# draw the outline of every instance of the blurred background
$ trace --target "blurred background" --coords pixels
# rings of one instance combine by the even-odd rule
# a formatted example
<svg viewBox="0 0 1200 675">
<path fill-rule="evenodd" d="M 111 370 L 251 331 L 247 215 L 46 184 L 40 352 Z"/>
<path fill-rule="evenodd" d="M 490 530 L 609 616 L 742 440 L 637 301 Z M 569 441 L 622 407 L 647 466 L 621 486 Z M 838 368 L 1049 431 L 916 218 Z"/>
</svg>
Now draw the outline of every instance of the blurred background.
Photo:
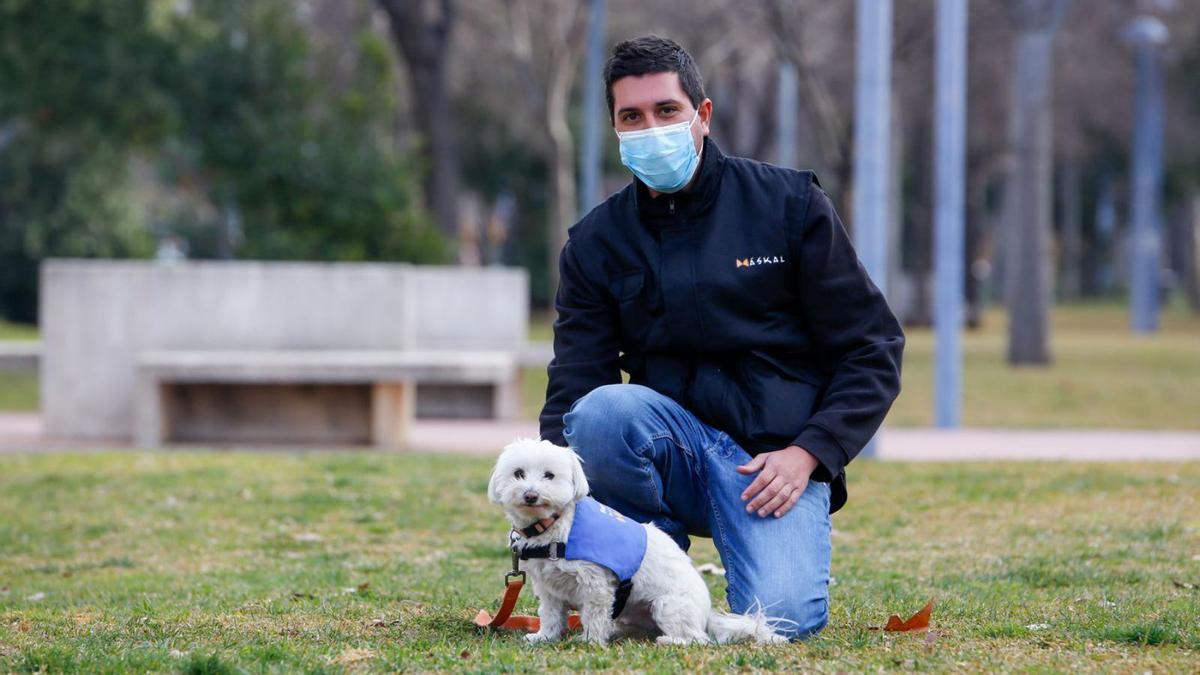
<svg viewBox="0 0 1200 675">
<path fill-rule="evenodd" d="M 887 41 L 863 44 L 862 3 L 821 0 L 589 0 L 73 0 L 9 0 L 0 7 L 0 409 L 9 413 L 10 437 L 43 432 L 35 416 L 49 402 L 43 373 L 56 338 L 43 316 L 40 266 L 50 258 L 137 259 L 163 269 L 198 260 L 368 262 L 525 270 L 517 285 L 522 344 L 505 342 L 520 371 L 513 418 L 533 421 L 544 397 L 556 254 L 570 223 L 628 181 L 605 113 L 595 44 L 604 57 L 614 42 L 650 32 L 674 38 L 695 56 L 714 107 L 713 138 L 729 153 L 816 171 L 856 239 L 866 213 L 855 197 L 862 156 L 883 167 L 881 238 L 884 264 L 870 268 L 911 335 L 901 396 L 888 422 L 897 427 L 1200 429 L 1200 3 L 1162 0 L 971 0 L 966 6 L 960 250 L 935 247 L 938 119 L 936 105 L 937 1 L 894 0 Z M 965 331 L 960 347 L 946 347 L 951 374 L 961 363 L 961 416 L 935 416 L 937 359 L 938 255 L 950 256 L 950 292 Z M 863 49 L 883 48 L 891 97 L 861 99 Z M 883 114 L 883 145 L 855 130 L 864 113 Z M 121 314 L 71 328 L 76 338 L 97 340 Z M 426 406 L 433 416 L 458 416 L 462 392 Z M 444 287 L 438 282 L 421 291 L 435 306 Z"/>
</svg>

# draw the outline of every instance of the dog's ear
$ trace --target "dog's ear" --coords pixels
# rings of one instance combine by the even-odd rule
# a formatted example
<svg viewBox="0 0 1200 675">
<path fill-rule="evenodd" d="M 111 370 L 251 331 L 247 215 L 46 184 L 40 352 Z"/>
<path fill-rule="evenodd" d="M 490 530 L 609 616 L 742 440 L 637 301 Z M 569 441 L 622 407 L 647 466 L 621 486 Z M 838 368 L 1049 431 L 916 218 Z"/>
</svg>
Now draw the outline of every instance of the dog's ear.
<svg viewBox="0 0 1200 675">
<path fill-rule="evenodd" d="M 587 496 L 590 491 L 590 489 L 582 464 L 582 460 L 574 450 L 567 449 L 571 456 L 572 462 L 572 480 L 575 491 L 574 498 L 577 501 Z"/>
<path fill-rule="evenodd" d="M 499 463 L 497 463 L 490 478 L 487 490 L 489 501 L 494 504 L 502 504 L 502 499 L 500 493 L 502 478 L 507 474 L 501 473 Z"/>
</svg>

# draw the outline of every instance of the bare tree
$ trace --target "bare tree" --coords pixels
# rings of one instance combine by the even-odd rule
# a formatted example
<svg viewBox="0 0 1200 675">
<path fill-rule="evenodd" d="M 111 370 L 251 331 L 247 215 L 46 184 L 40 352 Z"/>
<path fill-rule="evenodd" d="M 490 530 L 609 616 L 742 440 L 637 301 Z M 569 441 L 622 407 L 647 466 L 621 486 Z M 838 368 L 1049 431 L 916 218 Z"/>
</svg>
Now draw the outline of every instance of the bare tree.
<svg viewBox="0 0 1200 675">
<path fill-rule="evenodd" d="M 581 3 L 546 0 L 507 0 L 508 29 L 512 53 L 526 88 L 525 97 L 540 133 L 542 149 L 549 175 L 548 254 L 548 269 L 551 294 L 558 285 L 558 256 L 566 240 L 566 230 L 576 219 L 577 206 L 574 137 L 568 122 L 569 100 L 584 42 L 587 14 Z"/>
<path fill-rule="evenodd" d="M 1051 230 L 1052 149 L 1051 114 L 1051 77 L 1053 73 L 1053 40 L 1067 5 L 1067 0 L 1019 0 L 1011 6 L 1019 30 L 1014 45 L 1015 66 L 1013 70 L 1011 109 L 1008 140 L 1015 163 L 1005 189 L 1005 203 L 1007 242 L 1005 259 L 1009 318 L 1008 361 L 1013 364 L 1046 364 L 1050 362 L 1048 313 L 1051 299 L 1049 243 Z"/>
<path fill-rule="evenodd" d="M 449 94 L 448 61 L 451 31 L 456 19 L 456 7 L 453 0 L 376 0 L 388 17 L 391 34 L 398 51 L 407 65 L 415 101 L 412 106 L 422 138 L 422 151 L 428 163 L 424 192 L 427 205 L 433 212 L 440 230 L 449 237 L 456 237 L 458 225 L 457 205 L 459 185 L 459 171 L 455 137 L 456 131 Z"/>
</svg>

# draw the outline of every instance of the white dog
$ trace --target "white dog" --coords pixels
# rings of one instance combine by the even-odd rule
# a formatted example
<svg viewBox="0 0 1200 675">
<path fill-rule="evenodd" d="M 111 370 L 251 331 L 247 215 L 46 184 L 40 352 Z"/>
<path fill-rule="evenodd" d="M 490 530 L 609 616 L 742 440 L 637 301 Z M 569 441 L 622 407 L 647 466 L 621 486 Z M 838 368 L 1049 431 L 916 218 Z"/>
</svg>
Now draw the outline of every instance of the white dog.
<svg viewBox="0 0 1200 675">
<path fill-rule="evenodd" d="M 577 514 L 581 523 L 612 518 L 614 527 L 630 527 L 623 516 L 586 498 L 589 488 L 580 460 L 574 452 L 546 441 L 519 439 L 507 446 L 499 457 L 488 487 L 490 501 L 502 505 L 516 532 L 524 531 L 525 536 L 513 535 L 514 552 L 522 553 L 523 569 L 528 573 L 539 602 L 540 631 L 525 636 L 532 643 L 561 639 L 566 629 L 568 609 L 579 610 L 585 640 L 602 644 L 617 636 L 656 633 L 659 644 L 722 643 L 751 639 L 764 643 L 787 642 L 771 628 L 782 619 L 768 619 L 761 608 L 749 615 L 728 614 L 712 610 L 708 588 L 684 551 L 665 533 L 646 523 L 642 558 L 602 551 L 596 555 L 624 555 L 625 560 L 631 560 L 632 586 L 620 584 L 617 574 L 610 567 L 578 557 L 589 542 L 581 531 L 570 537 Z M 607 548 L 612 538 L 607 531 L 591 542 L 593 550 Z M 627 598 L 618 603 L 618 587 Z M 622 568 L 621 562 L 605 564 Z M 626 548 L 636 549 L 636 541 Z"/>
</svg>

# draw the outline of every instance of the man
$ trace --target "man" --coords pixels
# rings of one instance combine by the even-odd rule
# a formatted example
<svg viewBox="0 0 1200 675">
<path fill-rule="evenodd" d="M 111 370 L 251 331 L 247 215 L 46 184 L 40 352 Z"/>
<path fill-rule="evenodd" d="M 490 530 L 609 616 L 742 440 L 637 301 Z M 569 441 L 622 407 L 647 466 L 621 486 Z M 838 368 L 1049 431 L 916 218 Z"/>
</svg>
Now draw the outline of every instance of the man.
<svg viewBox="0 0 1200 675">
<path fill-rule="evenodd" d="M 542 438 L 573 448 L 582 458 L 594 497 L 628 516 L 657 525 L 687 549 L 690 535 L 712 536 L 727 572 L 727 598 L 733 612 L 745 612 L 761 601 L 769 615 L 787 618 L 790 638 L 816 634 L 827 623 L 831 515 L 847 500 L 844 467 L 874 435 L 898 392 L 904 334 L 886 302 L 862 268 L 830 200 L 812 174 L 725 155 L 708 136 L 713 110 L 691 56 L 671 40 L 649 35 L 616 45 L 605 70 L 607 103 L 623 161 L 636 179 L 572 226 L 561 256 L 554 345 L 546 403 L 540 418 Z M 621 369 L 630 375 L 630 384 L 621 384 Z"/>
</svg>

